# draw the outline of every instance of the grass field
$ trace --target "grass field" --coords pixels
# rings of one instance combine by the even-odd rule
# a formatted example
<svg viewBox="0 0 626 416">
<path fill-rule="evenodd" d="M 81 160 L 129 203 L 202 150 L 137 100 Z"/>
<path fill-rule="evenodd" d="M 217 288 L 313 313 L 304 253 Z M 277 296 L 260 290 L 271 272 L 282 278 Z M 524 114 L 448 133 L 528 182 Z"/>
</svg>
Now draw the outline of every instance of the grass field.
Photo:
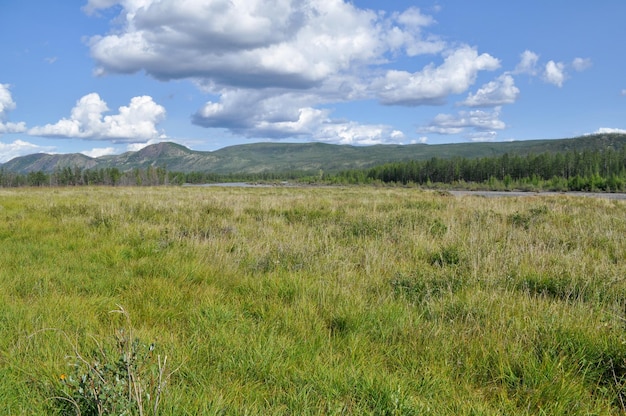
<svg viewBox="0 0 626 416">
<path fill-rule="evenodd" d="M 0 190 L 0 406 L 2 414 L 15 415 L 120 413 L 154 415 L 383 415 L 618 414 L 626 410 L 626 202 L 566 196 L 505 198 L 453 197 L 445 193 L 398 188 L 158 188 L 71 188 Z"/>
</svg>

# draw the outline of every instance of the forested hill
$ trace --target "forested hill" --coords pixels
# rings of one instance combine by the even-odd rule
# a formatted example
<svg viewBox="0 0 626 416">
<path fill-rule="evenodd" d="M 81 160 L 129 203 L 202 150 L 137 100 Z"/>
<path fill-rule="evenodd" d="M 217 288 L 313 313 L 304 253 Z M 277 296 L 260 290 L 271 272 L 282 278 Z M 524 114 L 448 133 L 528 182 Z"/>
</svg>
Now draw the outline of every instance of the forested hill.
<svg viewBox="0 0 626 416">
<path fill-rule="evenodd" d="M 93 158 L 80 154 L 35 154 L 17 158 L 0 165 L 0 170 L 22 174 L 33 172 L 52 173 L 66 168 L 77 169 L 118 169 L 122 171 L 152 167 L 164 167 L 169 171 L 184 172 L 206 172 L 221 174 L 304 172 L 317 172 L 321 170 L 330 173 L 351 169 L 363 169 L 391 162 L 418 161 L 440 158 L 446 159 L 458 157 L 468 159 L 499 156 L 506 154 L 520 156 L 531 154 L 594 151 L 609 149 L 620 150 L 626 145 L 626 134 L 602 134 L 563 139 L 478 143 L 393 145 L 358 146 L 338 145 L 319 143 L 256 143 L 226 147 L 212 152 L 194 151 L 178 144 L 165 142 L 149 146 L 136 152 L 129 152 L 119 155 Z"/>
</svg>

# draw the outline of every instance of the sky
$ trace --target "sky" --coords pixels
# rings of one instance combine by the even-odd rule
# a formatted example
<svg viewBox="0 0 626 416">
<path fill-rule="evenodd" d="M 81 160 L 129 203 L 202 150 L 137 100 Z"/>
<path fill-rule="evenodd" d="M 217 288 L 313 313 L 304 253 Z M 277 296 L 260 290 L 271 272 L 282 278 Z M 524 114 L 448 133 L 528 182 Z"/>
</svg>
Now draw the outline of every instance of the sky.
<svg viewBox="0 0 626 416">
<path fill-rule="evenodd" d="M 527 0 L 523 1 L 475 0 L 387 1 L 359 0 L 0 0 L 0 163 L 29 153 L 82 153 L 94 157 L 137 150 L 149 144 L 170 140 L 195 150 L 210 151 L 232 145 L 264 141 L 317 142 L 352 145 L 477 142 L 564 138 L 596 133 L 626 131 L 626 24 L 626 1 Z"/>
</svg>

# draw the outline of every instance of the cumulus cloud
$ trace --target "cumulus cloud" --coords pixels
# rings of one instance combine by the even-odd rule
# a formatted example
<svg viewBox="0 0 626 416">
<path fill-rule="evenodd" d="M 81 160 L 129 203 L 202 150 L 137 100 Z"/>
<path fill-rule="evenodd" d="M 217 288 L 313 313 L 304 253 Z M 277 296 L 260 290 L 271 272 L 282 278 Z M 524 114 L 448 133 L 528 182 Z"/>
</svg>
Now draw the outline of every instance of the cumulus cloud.
<svg viewBox="0 0 626 416">
<path fill-rule="evenodd" d="M 499 119 L 501 108 L 497 107 L 492 111 L 475 110 L 469 111 L 462 111 L 457 114 L 438 114 L 428 125 L 417 130 L 422 133 L 431 133 L 447 135 L 466 133 L 467 129 L 473 130 L 469 134 L 468 138 L 476 138 L 478 134 L 481 138 L 487 135 L 495 137 L 496 130 L 501 130 L 506 128 L 506 124 Z"/>
<path fill-rule="evenodd" d="M 35 136 L 76 138 L 90 140 L 109 140 L 115 142 L 141 142 L 162 136 L 155 126 L 164 119 L 166 111 L 163 107 L 155 103 L 150 96 L 141 96 L 132 98 L 129 105 L 119 107 L 118 114 L 110 115 L 102 115 L 110 109 L 97 93 L 91 93 L 81 98 L 72 110 L 69 118 L 64 118 L 54 124 L 31 128 L 28 133 Z"/>
<path fill-rule="evenodd" d="M 340 144 L 353 145 L 369 145 L 402 142 L 405 137 L 403 133 L 386 125 L 373 125 L 361 124 L 353 122 L 332 122 L 321 125 L 314 135 L 316 140 Z"/>
<path fill-rule="evenodd" d="M 520 55 L 520 61 L 516 67 L 514 73 L 523 74 L 533 75 L 537 75 L 537 66 L 539 58 L 539 55 L 531 51 L 527 50 Z"/>
<path fill-rule="evenodd" d="M 0 142 L 0 163 L 4 163 L 14 158 L 31 154 L 36 153 L 41 153 L 50 152 L 55 149 L 52 147 L 41 146 L 21 140 L 16 140 L 11 143 L 6 143 Z"/>
<path fill-rule="evenodd" d="M 26 130 L 26 124 L 23 122 L 16 123 L 10 122 L 1 122 L 0 120 L 0 135 L 8 133 L 18 133 L 25 132 Z"/>
<path fill-rule="evenodd" d="M 427 66 L 419 72 L 411 73 L 405 71 L 391 70 L 387 72 L 385 76 L 374 81 L 372 86 L 376 91 L 380 102 L 387 105 L 406 105 L 443 104 L 449 94 L 460 94 L 467 90 L 475 81 L 479 71 L 494 70 L 500 66 L 499 60 L 487 54 L 479 55 L 475 48 L 464 46 L 449 53 L 442 64 L 438 67 L 431 64 Z"/>
<path fill-rule="evenodd" d="M 348 144 L 373 144 L 404 141 L 405 134 L 386 125 L 372 125 L 332 119 L 330 110 L 315 108 L 321 103 L 341 98 L 333 96 L 344 84 L 359 85 L 359 83 L 346 82 L 324 85 L 306 92 L 281 89 L 267 89 L 227 88 L 220 91 L 219 99 L 207 102 L 193 117 L 193 122 L 201 127 L 226 128 L 234 133 L 245 137 L 278 139 L 303 136 L 317 140 Z M 413 74 L 403 73 L 395 78 L 392 70 L 384 77 L 376 79 L 367 87 L 345 87 L 352 96 L 368 97 L 371 93 L 386 104 L 411 105 L 442 103 L 448 95 L 465 91 L 474 82 L 479 71 L 497 69 L 499 61 L 487 54 L 479 55 L 476 49 L 464 46 L 449 53 L 440 66 L 429 65 L 421 71 Z M 492 105 L 510 101 L 517 93 L 510 76 L 498 78 L 498 87 L 488 93 L 487 88 L 472 99 L 475 105 L 487 105 L 487 99 L 491 100 Z"/>
<path fill-rule="evenodd" d="M 246 137 L 280 139 L 298 137 L 307 137 L 321 141 L 355 145 L 376 144 L 401 141 L 404 137 L 403 133 L 386 125 L 371 125 L 332 119 L 328 109 L 317 109 L 306 104 L 315 101 L 314 97 L 294 93 L 268 94 L 262 91 L 230 90 L 223 94 L 218 102 L 209 102 L 194 115 L 193 120 L 196 124 L 207 127 L 225 127 L 235 133 Z"/>
<path fill-rule="evenodd" d="M 0 134 L 11 133 L 20 133 L 26 131 L 26 126 L 24 122 L 20 122 L 16 123 L 5 121 L 8 117 L 8 113 L 16 108 L 16 104 L 13 100 L 9 89 L 11 85 L 5 84 L 0 84 Z"/>
<path fill-rule="evenodd" d="M 388 27 L 381 33 L 391 50 L 398 50 L 405 47 L 406 54 L 411 57 L 423 54 L 434 54 L 443 51 L 446 47 L 446 42 L 437 36 L 431 35 L 423 36 L 422 29 L 435 23 L 435 20 L 430 16 L 422 14 L 418 8 L 412 7 L 401 13 L 394 13 L 391 20 L 383 23 Z M 392 25 L 397 22 L 397 26 Z"/>
<path fill-rule="evenodd" d="M 559 62 L 555 62 L 551 60 L 546 64 L 543 76 L 544 81 L 559 87 L 562 87 L 564 81 L 566 77 L 565 70 L 565 64 Z"/>
<path fill-rule="evenodd" d="M 15 109 L 16 105 L 12 98 L 11 94 L 9 90 L 10 86 L 7 84 L 0 84 L 0 116 L 4 116 L 10 111 Z"/>
<path fill-rule="evenodd" d="M 539 55 L 531 51 L 527 50 L 520 55 L 520 61 L 513 72 L 516 74 L 525 74 L 533 76 L 540 76 L 545 82 L 561 87 L 568 76 L 566 70 L 570 68 L 578 72 L 585 71 L 593 65 L 591 59 L 578 57 L 574 59 L 569 65 L 562 62 L 557 62 L 553 60 L 548 61 L 545 65 L 539 65 Z M 543 71 L 539 69 L 543 67 Z"/>
<path fill-rule="evenodd" d="M 316 97 L 288 92 L 239 89 L 230 89 L 223 92 L 219 101 L 209 101 L 194 115 L 193 122 L 198 125 L 206 127 L 223 127 L 248 137 L 257 137 L 282 138 L 310 134 L 314 126 L 327 119 L 329 111 L 316 109 L 309 105 L 315 102 Z"/>
<path fill-rule="evenodd" d="M 119 20 L 124 22 L 122 29 L 108 35 L 92 37 L 89 42 L 91 53 L 98 65 L 97 73 L 131 73 L 143 70 L 158 79 L 207 78 L 219 85 L 240 87 L 261 86 L 308 88 L 329 77 L 357 66 L 382 61 L 385 53 L 394 50 L 405 50 L 410 54 L 441 50 L 443 44 L 437 40 L 422 38 L 420 28 L 432 24 L 432 19 L 424 15 L 416 7 L 386 18 L 370 10 L 364 10 L 342 0 L 244 0 L 233 2 L 224 0 L 208 2 L 200 0 L 123 0 L 119 1 L 90 0 L 84 10 L 91 13 L 115 5 L 121 6 Z"/>
<path fill-rule="evenodd" d="M 95 63 L 97 75 L 134 73 L 142 71 L 159 80 L 188 79 L 213 96 L 192 118 L 194 124 L 210 128 L 225 128 L 238 135 L 254 138 L 320 137 L 325 140 L 329 131 L 336 131 L 342 134 L 337 140 L 359 142 L 387 140 L 386 135 L 400 141 L 400 134 L 387 127 L 381 128 L 330 119 L 330 110 L 318 107 L 331 103 L 367 99 L 378 96 L 372 82 L 381 65 L 388 64 L 399 57 L 443 53 L 449 49 L 447 43 L 438 36 L 424 31 L 436 21 L 416 7 L 388 14 L 359 8 L 348 0 L 217 0 L 209 2 L 202 0 L 89 0 L 83 10 L 90 15 L 112 7 L 120 13 L 112 23 L 116 27 L 110 33 L 89 38 L 88 45 Z M 441 86 L 436 94 L 438 99 L 445 100 L 444 94 L 466 89 L 465 83 L 473 82 L 476 70 L 473 66 L 483 67 L 486 56 L 480 55 L 474 64 L 459 59 L 460 79 Z M 443 69 L 455 76 L 454 59 L 460 58 L 460 52 L 446 53 L 448 62 Z"/>
<path fill-rule="evenodd" d="M 500 68 L 500 61 L 487 53 L 479 53 L 476 48 L 448 41 L 428 31 L 438 22 L 415 6 L 391 14 L 357 7 L 351 0 L 89 0 L 83 9 L 89 15 L 110 8 L 118 14 L 112 21 L 112 31 L 90 38 L 87 42 L 96 65 L 95 74 L 100 75 L 143 72 L 160 80 L 188 79 L 212 97 L 191 117 L 194 124 L 209 128 L 222 128 L 244 137 L 277 139 L 294 137 L 330 140 L 333 133 L 337 142 L 368 143 L 405 140 L 405 135 L 389 126 L 333 119 L 329 104 L 351 101 L 375 99 L 386 105 L 412 106 L 445 104 L 451 95 L 465 94 L 475 83 L 480 71 L 492 71 Z M 510 72 L 468 95 L 462 104 L 472 107 L 490 107 L 514 103 L 519 93 Z M 90 114 L 96 114 L 95 121 L 77 122 L 71 117 L 43 130 L 53 135 L 58 130 L 80 136 L 128 141 L 109 132 L 96 107 Z M 551 61 L 542 72 L 538 54 L 528 50 L 521 54 L 520 62 L 512 73 L 539 76 L 556 85 L 562 85 L 566 69 Z M 429 64 L 416 72 L 389 68 L 402 59 L 427 54 Z M 151 134 L 134 134 L 144 141 L 155 138 L 157 120 L 153 120 Z M 590 62 L 578 57 L 571 65 L 575 68 L 582 68 Z M 470 117 L 467 113 L 456 118 Z"/>
<path fill-rule="evenodd" d="M 489 107 L 498 106 L 506 104 L 511 104 L 516 101 L 520 91 L 515 85 L 513 77 L 509 74 L 503 74 L 495 80 L 484 85 L 475 93 L 470 93 L 466 100 L 458 104 L 473 107 Z"/>
</svg>

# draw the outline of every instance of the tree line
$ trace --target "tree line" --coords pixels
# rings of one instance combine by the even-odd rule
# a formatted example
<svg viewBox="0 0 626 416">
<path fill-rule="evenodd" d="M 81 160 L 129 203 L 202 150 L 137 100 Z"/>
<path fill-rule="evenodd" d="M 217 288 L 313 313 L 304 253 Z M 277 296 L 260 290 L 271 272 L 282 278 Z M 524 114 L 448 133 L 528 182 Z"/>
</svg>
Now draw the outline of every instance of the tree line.
<svg viewBox="0 0 626 416">
<path fill-rule="evenodd" d="M 366 183 L 373 182 L 426 185 L 437 184 L 450 184 L 465 188 L 471 184 L 490 189 L 545 189 L 563 191 L 626 191 L 626 146 L 618 150 L 614 149 L 575 151 L 521 155 L 504 154 L 500 156 L 469 159 L 458 157 L 449 159 L 435 158 L 424 161 L 412 161 L 388 163 L 364 170 L 350 170 L 341 172 L 329 180 L 336 183 Z"/>
<path fill-rule="evenodd" d="M 40 171 L 21 174 L 0 170 L 0 187 L 105 185 L 110 186 L 146 186 L 194 184 L 217 182 L 252 181 L 266 182 L 290 180 L 311 183 L 342 184 L 364 184 L 373 183 L 436 186 L 442 185 L 463 188 L 479 187 L 483 189 L 501 190 L 506 189 L 572 191 L 600 191 L 619 192 L 626 191 L 626 146 L 619 149 L 588 150 L 520 155 L 505 154 L 500 156 L 476 158 L 433 158 L 422 161 L 415 160 L 382 164 L 368 169 L 345 170 L 337 173 L 312 172 L 275 172 L 222 174 L 202 172 L 182 172 L 168 171 L 165 166 L 123 171 L 113 167 L 96 169 L 60 168 L 51 173 Z"/>
<path fill-rule="evenodd" d="M 57 169 L 50 174 L 43 171 L 35 171 L 24 174 L 10 172 L 0 169 L 0 187 L 20 187 L 31 186 L 35 187 L 50 186 L 71 186 L 94 185 L 119 186 L 137 186 L 146 185 L 151 186 L 167 184 L 176 179 L 163 167 L 150 167 L 146 169 L 135 169 L 123 172 L 114 167 L 95 169 L 88 169 L 64 167 Z"/>
<path fill-rule="evenodd" d="M 165 166 L 157 167 L 151 166 L 147 168 L 136 168 L 125 172 L 113 167 L 94 169 L 85 169 L 78 167 L 66 167 L 57 169 L 53 172 L 35 171 L 24 174 L 7 171 L 0 169 L 0 187 L 43 187 L 92 185 L 97 186 L 147 186 L 197 184 L 221 182 L 255 181 L 264 182 L 283 180 L 299 180 L 310 175 L 299 171 L 275 173 L 270 172 L 221 174 L 206 172 L 185 172 L 169 171 Z"/>
</svg>

